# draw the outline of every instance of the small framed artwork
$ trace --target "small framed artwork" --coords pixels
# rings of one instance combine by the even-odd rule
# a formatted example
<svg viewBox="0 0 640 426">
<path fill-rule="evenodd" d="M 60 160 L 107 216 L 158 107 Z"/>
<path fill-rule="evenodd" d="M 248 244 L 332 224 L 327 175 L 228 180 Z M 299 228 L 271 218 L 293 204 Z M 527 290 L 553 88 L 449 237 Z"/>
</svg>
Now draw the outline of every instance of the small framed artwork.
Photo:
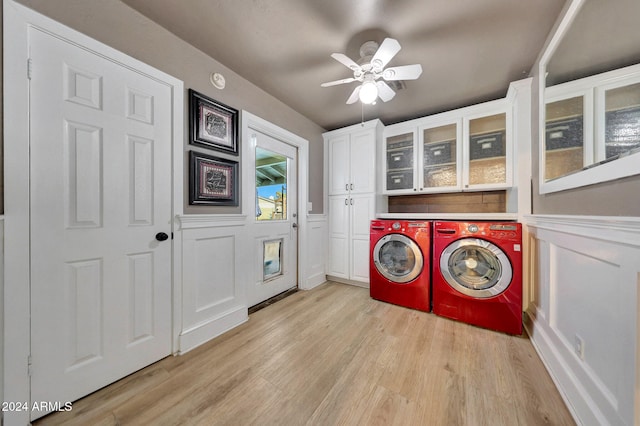
<svg viewBox="0 0 640 426">
<path fill-rule="evenodd" d="M 238 110 L 218 102 L 189 88 L 190 108 L 189 107 L 190 130 L 190 143 L 196 145 L 238 155 Z"/>
<path fill-rule="evenodd" d="M 197 152 L 190 151 L 189 205 L 198 205 L 238 206 L 238 162 L 220 158 Z"/>
</svg>

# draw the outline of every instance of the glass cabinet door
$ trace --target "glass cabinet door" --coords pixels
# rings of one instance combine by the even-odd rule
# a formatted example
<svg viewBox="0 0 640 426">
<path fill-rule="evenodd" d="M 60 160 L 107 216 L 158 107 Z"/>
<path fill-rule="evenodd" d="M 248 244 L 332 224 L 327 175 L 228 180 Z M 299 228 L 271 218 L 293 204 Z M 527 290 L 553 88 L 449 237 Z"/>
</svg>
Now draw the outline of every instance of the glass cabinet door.
<svg viewBox="0 0 640 426">
<path fill-rule="evenodd" d="M 605 104 L 604 149 L 596 150 L 597 156 L 596 161 L 610 160 L 621 157 L 628 154 L 637 152 L 640 148 L 640 83 L 636 83 L 621 87 L 609 89 L 605 91 Z"/>
<path fill-rule="evenodd" d="M 422 175 L 421 190 L 431 188 L 454 187 L 458 185 L 457 142 L 458 143 L 458 123 L 452 123 L 445 125 L 424 129 L 422 133 L 423 138 L 422 145 Z"/>
<path fill-rule="evenodd" d="M 386 191 L 403 190 L 410 190 L 414 188 L 414 132 L 391 136 L 386 138 Z"/>
<path fill-rule="evenodd" d="M 544 179 L 549 180 L 566 175 L 583 168 L 584 164 L 584 144 L 585 140 L 583 128 L 584 118 L 584 96 L 578 96 L 547 103 L 545 114 L 545 164 Z"/>
<path fill-rule="evenodd" d="M 468 182 L 467 186 L 492 184 L 499 185 L 507 183 L 506 130 L 506 113 L 492 115 L 469 120 L 469 136 L 467 141 L 468 157 Z"/>
</svg>

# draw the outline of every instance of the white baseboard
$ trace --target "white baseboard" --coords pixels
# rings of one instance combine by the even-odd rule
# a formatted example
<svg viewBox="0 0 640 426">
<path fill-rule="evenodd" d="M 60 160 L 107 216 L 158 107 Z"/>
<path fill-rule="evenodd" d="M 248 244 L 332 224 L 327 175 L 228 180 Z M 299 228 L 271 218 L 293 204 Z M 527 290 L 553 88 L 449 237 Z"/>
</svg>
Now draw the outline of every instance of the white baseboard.
<svg viewBox="0 0 640 426">
<path fill-rule="evenodd" d="M 216 317 L 208 319 L 206 322 L 196 325 L 183 331 L 180 336 L 180 347 L 179 354 L 183 354 L 242 324 L 248 320 L 248 311 L 246 306 L 239 306 Z"/>
</svg>

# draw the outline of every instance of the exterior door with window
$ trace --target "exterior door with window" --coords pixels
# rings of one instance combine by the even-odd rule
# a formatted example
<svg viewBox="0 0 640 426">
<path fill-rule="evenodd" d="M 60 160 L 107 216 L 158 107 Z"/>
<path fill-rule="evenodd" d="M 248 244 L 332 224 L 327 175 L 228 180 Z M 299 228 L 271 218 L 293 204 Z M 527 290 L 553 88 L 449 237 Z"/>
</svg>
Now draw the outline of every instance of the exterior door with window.
<svg viewBox="0 0 640 426">
<path fill-rule="evenodd" d="M 255 157 L 255 219 L 253 227 L 254 243 L 254 278 L 251 282 L 247 294 L 249 306 L 253 306 L 287 290 L 297 287 L 297 254 L 298 250 L 297 229 L 297 148 L 263 133 L 252 129 L 251 139 Z"/>
</svg>

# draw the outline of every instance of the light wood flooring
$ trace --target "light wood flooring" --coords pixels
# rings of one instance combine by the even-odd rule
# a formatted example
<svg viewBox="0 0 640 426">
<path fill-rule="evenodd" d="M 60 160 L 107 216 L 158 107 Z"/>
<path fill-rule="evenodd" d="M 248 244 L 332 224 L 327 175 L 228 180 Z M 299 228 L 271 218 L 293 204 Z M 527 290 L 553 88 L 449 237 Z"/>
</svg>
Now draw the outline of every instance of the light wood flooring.
<svg viewBox="0 0 640 426">
<path fill-rule="evenodd" d="M 527 337 L 509 336 L 370 299 L 367 289 L 335 283 L 328 283 L 310 291 L 300 291 L 251 315 L 248 322 L 184 355 L 167 358 L 74 403 L 72 412 L 55 413 L 37 421 L 37 425 L 67 424 L 88 425 L 250 425 L 574 425 L 573 420 Z"/>
</svg>

